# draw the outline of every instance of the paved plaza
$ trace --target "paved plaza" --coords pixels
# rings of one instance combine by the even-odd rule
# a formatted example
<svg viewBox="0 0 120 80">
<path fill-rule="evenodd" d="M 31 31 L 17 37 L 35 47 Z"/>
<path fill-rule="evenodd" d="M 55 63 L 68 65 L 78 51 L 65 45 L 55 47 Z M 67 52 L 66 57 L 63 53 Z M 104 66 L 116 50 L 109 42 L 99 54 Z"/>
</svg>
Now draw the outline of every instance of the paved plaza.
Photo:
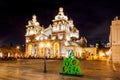
<svg viewBox="0 0 120 80">
<path fill-rule="evenodd" d="M 44 68 L 43 67 L 44 61 L 39 59 L 20 59 L 16 61 L 0 61 L 0 80 L 120 80 L 120 64 L 114 64 L 114 66 L 111 62 L 105 61 L 90 61 L 80 60 L 80 64 L 79 65 L 81 69 L 84 76 L 82 77 L 69 76 L 65 75 L 61 75 L 59 74 L 60 72 L 63 61 L 61 60 L 47 60 L 47 73 L 45 73 L 43 72 Z"/>
</svg>

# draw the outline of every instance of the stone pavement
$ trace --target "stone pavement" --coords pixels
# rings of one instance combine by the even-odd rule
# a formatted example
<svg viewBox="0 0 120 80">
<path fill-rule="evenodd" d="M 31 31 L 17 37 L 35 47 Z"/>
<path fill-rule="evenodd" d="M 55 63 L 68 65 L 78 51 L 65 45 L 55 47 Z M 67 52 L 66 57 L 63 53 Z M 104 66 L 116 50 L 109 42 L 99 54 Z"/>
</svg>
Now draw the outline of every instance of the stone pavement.
<svg viewBox="0 0 120 80">
<path fill-rule="evenodd" d="M 71 76 L 62 75 L 58 74 L 60 73 L 61 66 L 63 61 L 61 60 L 47 60 L 47 73 L 43 73 L 43 60 L 35 59 L 30 59 L 32 60 L 28 59 L 23 60 L 21 59 L 17 61 L 0 61 L 0 80 L 120 80 L 120 64 L 115 64 L 116 70 L 116 71 L 113 70 L 113 66 L 112 63 L 110 63 L 106 61 L 89 61 L 81 60 L 79 65 L 80 65 L 82 71 L 84 76 L 83 77 L 79 77 Z"/>
</svg>

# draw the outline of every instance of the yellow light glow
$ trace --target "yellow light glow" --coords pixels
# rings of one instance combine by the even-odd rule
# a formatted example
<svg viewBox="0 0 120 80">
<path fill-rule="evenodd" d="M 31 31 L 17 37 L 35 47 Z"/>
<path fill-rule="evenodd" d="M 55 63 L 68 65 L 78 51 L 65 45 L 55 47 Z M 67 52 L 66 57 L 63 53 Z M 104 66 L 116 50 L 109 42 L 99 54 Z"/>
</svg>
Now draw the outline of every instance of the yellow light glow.
<svg viewBox="0 0 120 80">
<path fill-rule="evenodd" d="M 110 55 L 111 53 L 110 49 L 109 51 L 106 52 L 106 55 Z"/>
<path fill-rule="evenodd" d="M 48 41 L 46 47 L 49 48 L 51 47 L 50 43 Z"/>
<path fill-rule="evenodd" d="M 45 41 L 46 40 L 49 38 L 45 37 Z"/>
<path fill-rule="evenodd" d="M 99 55 L 100 57 L 104 57 L 102 56 L 106 55 L 102 52 L 100 52 Z"/>
<path fill-rule="evenodd" d="M 39 40 L 39 37 L 37 35 L 36 40 Z"/>
<path fill-rule="evenodd" d="M 52 40 L 55 40 L 56 37 L 54 36 L 53 35 Z"/>
<path fill-rule="evenodd" d="M 27 43 L 30 41 L 27 39 L 26 42 Z"/>
<path fill-rule="evenodd" d="M 20 46 L 16 46 L 17 49 L 20 49 Z"/>
<path fill-rule="evenodd" d="M 43 48 L 44 47 L 44 43 L 40 43 L 40 47 Z"/>
</svg>

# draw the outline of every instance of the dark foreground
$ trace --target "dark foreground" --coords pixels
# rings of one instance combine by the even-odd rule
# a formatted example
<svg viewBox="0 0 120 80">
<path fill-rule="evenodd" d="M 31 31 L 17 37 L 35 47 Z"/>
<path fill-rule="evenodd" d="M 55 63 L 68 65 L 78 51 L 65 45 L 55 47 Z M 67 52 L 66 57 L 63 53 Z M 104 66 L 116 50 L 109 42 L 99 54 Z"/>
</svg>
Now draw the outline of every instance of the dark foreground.
<svg viewBox="0 0 120 80">
<path fill-rule="evenodd" d="M 43 70 L 44 69 L 43 66 L 43 60 L 37 59 L 20 59 L 16 61 L 0 61 L 0 80 L 120 80 L 120 64 L 115 64 L 113 65 L 112 63 L 105 61 L 86 61 L 82 60 L 79 65 L 81 69 L 84 76 L 82 77 L 69 76 L 65 75 L 61 75 L 59 74 L 60 72 L 63 61 L 61 60 L 47 60 L 47 73 L 44 73 Z M 113 66 L 114 68 L 116 70 L 113 70 Z"/>
</svg>

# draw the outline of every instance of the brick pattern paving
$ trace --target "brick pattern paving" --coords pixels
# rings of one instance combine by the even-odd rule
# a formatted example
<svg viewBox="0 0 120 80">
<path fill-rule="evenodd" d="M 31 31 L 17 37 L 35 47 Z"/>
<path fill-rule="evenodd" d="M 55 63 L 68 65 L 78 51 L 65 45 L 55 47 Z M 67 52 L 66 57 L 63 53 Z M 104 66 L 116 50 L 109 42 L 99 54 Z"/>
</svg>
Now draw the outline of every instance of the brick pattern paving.
<svg viewBox="0 0 120 80">
<path fill-rule="evenodd" d="M 79 65 L 81 69 L 84 76 L 83 77 L 67 76 L 58 74 L 60 73 L 61 66 L 63 62 L 62 60 L 47 60 L 47 73 L 43 73 L 43 62 L 44 64 L 43 60 L 35 59 L 30 59 L 32 60 L 24 59 L 26 60 L 10 61 L 0 61 L 0 80 L 120 80 L 120 64 L 114 64 L 116 68 L 116 71 L 113 70 L 112 63 L 111 63 L 104 61 L 87 61 L 81 60 Z"/>
</svg>

